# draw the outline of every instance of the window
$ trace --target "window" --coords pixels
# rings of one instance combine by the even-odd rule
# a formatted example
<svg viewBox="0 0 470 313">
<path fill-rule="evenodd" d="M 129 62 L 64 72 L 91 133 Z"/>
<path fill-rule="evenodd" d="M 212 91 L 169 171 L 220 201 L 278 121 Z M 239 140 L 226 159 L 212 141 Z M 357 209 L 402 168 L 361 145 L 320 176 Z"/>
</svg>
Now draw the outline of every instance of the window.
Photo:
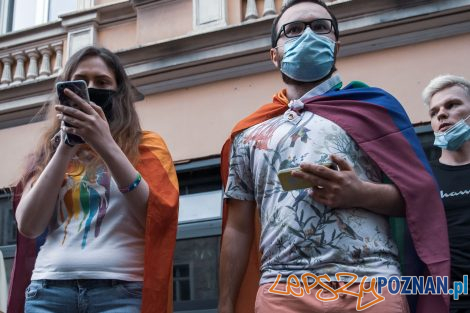
<svg viewBox="0 0 470 313">
<path fill-rule="evenodd" d="M 204 220 L 216 218 L 221 218 L 222 195 L 222 191 L 220 188 L 219 190 L 211 191 L 200 193 L 185 195 L 180 195 L 179 222 L 180 223 L 198 220 Z"/>
<path fill-rule="evenodd" d="M 437 160 L 440 156 L 441 152 L 441 149 L 433 145 L 434 139 L 434 134 L 431 128 L 430 124 L 425 124 L 423 125 L 415 126 L 415 131 L 417 134 L 426 155 L 428 160 L 431 161 Z"/>
<path fill-rule="evenodd" d="M 217 219 L 221 219 L 222 197 L 222 191 L 220 175 L 220 158 L 209 159 L 197 161 L 190 164 L 178 165 L 177 168 L 180 191 L 179 223 L 192 222 L 199 220 Z"/>
<path fill-rule="evenodd" d="M 16 237 L 16 225 L 15 221 L 13 217 L 12 209 L 11 194 L 9 189 L 0 189 L 0 249 L 2 253 L 4 258 L 7 281 L 10 276 L 11 269 L 12 269 L 15 251 Z"/>
<path fill-rule="evenodd" d="M 56 20 L 60 15 L 77 9 L 77 0 L 0 0 L 0 17 L 2 33 L 10 32 L 32 27 L 41 24 Z"/>
<path fill-rule="evenodd" d="M 178 165 L 176 166 L 180 188 L 180 203 L 178 232 L 174 259 L 173 276 L 174 283 L 173 288 L 174 312 L 216 312 L 218 297 L 218 267 L 220 246 L 221 226 L 222 193 L 220 175 L 220 158 L 212 158 Z"/>
<path fill-rule="evenodd" d="M 218 300 L 218 268 L 220 245 L 220 235 L 199 238 L 181 239 L 177 240 L 175 254 L 173 272 L 173 290 L 174 312 L 183 312 L 189 310 L 201 310 L 216 309 Z"/>
<path fill-rule="evenodd" d="M 9 189 L 4 189 L 0 191 L 0 246 L 12 245 L 16 244 L 16 223 L 13 216 L 12 209 L 12 204 Z"/>
<path fill-rule="evenodd" d="M 187 301 L 192 299 L 192 288 L 191 283 L 193 279 L 191 279 L 192 270 L 191 269 L 191 264 L 175 264 L 173 268 L 173 277 L 174 281 L 173 290 L 173 297 L 174 301 Z"/>
<path fill-rule="evenodd" d="M 37 8 L 37 3 L 40 3 L 41 1 L 36 2 L 36 0 L 18 0 L 14 1 L 11 1 L 12 9 L 13 13 L 12 20 L 12 24 L 9 29 L 9 30 L 13 31 L 26 28 L 33 26 L 37 23 L 37 16 L 36 12 Z M 37 12 L 37 13 L 41 14 L 43 12 Z M 44 21 L 40 21 L 40 23 Z"/>
<path fill-rule="evenodd" d="M 77 0 L 48 0 L 50 1 L 48 15 L 48 21 L 50 21 L 57 20 L 60 15 L 73 11 L 77 8 Z"/>
<path fill-rule="evenodd" d="M 9 24 L 10 26 L 11 24 L 12 13 L 11 11 L 12 7 L 8 5 L 11 0 L 0 0 L 0 34 L 3 33 L 7 32 Z"/>
</svg>

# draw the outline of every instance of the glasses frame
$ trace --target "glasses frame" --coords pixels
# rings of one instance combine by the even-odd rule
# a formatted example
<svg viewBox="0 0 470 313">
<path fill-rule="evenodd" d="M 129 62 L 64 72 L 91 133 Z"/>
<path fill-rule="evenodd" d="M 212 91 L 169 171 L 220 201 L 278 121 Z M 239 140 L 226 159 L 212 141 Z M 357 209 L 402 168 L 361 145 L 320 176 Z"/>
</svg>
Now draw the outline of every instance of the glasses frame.
<svg viewBox="0 0 470 313">
<path fill-rule="evenodd" d="M 320 33 L 314 31 L 316 34 L 323 35 L 331 33 L 334 29 L 334 23 L 332 19 L 322 18 L 320 19 L 315 19 L 309 22 L 301 21 L 295 21 L 287 23 L 281 26 L 281 28 L 276 38 L 275 43 L 277 44 L 278 41 L 283 33 L 286 38 L 293 38 L 301 36 L 307 27 L 309 27 L 313 32 L 312 23 L 319 21 L 329 21 L 331 26 L 328 32 Z M 296 23 L 300 23 L 304 25 L 304 29 L 300 35 L 288 37 L 285 31 L 285 27 L 289 25 Z"/>
</svg>

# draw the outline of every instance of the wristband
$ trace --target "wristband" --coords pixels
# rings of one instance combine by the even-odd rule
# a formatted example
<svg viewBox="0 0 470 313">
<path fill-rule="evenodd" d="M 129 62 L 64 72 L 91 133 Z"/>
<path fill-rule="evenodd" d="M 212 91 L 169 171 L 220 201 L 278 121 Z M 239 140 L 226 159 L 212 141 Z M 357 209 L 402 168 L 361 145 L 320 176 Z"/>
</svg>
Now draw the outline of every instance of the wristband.
<svg viewBox="0 0 470 313">
<path fill-rule="evenodd" d="M 119 188 L 119 191 L 124 194 L 125 193 L 127 193 L 133 190 L 140 184 L 142 177 L 140 173 L 138 171 L 137 174 L 136 178 L 130 185 L 125 187 Z"/>
</svg>

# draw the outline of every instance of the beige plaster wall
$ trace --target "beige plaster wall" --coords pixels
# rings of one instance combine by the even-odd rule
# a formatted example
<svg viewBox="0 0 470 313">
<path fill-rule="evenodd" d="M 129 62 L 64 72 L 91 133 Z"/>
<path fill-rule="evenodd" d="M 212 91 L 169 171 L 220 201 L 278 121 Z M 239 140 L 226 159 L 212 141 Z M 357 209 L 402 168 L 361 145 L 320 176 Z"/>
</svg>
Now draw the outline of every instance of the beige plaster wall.
<svg viewBox="0 0 470 313">
<path fill-rule="evenodd" d="M 253 111 L 260 105 L 270 101 L 281 82 L 280 78 L 276 73 L 272 72 L 243 78 L 233 79 L 217 82 L 210 85 L 204 85 L 167 92 L 152 96 L 147 96 L 145 100 L 139 103 L 137 107 L 144 128 L 156 131 L 161 134 L 166 141 L 175 160 L 182 160 L 218 154 L 234 123 Z"/>
<path fill-rule="evenodd" d="M 132 48 L 137 46 L 136 25 L 136 21 L 131 21 L 123 23 L 117 24 L 119 25 L 114 24 L 110 27 L 100 28 L 98 34 L 98 41 L 100 45 L 109 49 L 115 51 Z"/>
<path fill-rule="evenodd" d="M 271 99 L 272 94 L 282 87 L 278 72 L 272 72 L 241 78 L 227 80 L 206 85 L 167 92 L 148 97 L 138 107 L 143 123 L 146 128 L 158 131 L 167 141 L 175 160 L 180 160 L 217 154 L 229 131 L 237 121 Z M 345 84 L 353 80 L 361 80 L 372 86 L 378 86 L 390 92 L 404 105 L 413 123 L 429 121 L 427 113 L 421 101 L 421 92 L 430 79 L 441 73 L 453 73 L 470 78 L 470 69 L 467 54 L 470 49 L 470 34 L 435 41 L 343 58 L 338 63 L 338 68 Z"/>
<path fill-rule="evenodd" d="M 24 165 L 24 161 L 26 156 L 35 149 L 38 140 L 46 124 L 42 122 L 12 128 L 2 129 L 0 131 L 0 144 L 1 148 L 0 159 L 0 188 L 6 187 L 11 185 L 18 179 Z"/>
<path fill-rule="evenodd" d="M 178 37 L 192 32 L 192 0 L 174 0 L 166 2 L 143 6 L 137 8 L 137 43 L 141 44 L 159 41 L 172 38 Z"/>
<path fill-rule="evenodd" d="M 371 85 L 385 89 L 395 96 L 405 107 L 413 123 L 430 121 L 421 100 L 421 92 L 431 79 L 437 75 L 449 73 L 463 76 L 470 80 L 470 60 L 469 56 L 470 46 L 470 34 L 438 40 L 401 47 L 340 59 L 337 67 L 341 70 L 342 77 L 345 82 L 352 80 L 361 80 Z"/>
</svg>

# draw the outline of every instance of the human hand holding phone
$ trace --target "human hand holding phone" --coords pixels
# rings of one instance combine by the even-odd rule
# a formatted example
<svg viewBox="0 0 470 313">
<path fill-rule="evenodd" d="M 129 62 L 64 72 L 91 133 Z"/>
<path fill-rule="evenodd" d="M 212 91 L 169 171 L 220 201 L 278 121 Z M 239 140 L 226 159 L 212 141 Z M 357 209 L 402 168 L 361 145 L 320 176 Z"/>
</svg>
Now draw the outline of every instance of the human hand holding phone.
<svg viewBox="0 0 470 313">
<path fill-rule="evenodd" d="M 283 190 L 288 191 L 300 189 L 312 188 L 312 183 L 308 180 L 298 177 L 292 175 L 293 172 L 301 172 L 303 168 L 299 167 L 295 167 L 293 168 L 289 168 L 278 171 L 278 177 L 281 184 Z M 338 170 L 337 164 L 330 162 L 323 163 L 318 164 L 334 170 Z"/>
<path fill-rule="evenodd" d="M 60 104 L 62 105 L 79 109 L 73 100 L 65 94 L 65 89 L 68 89 L 77 95 L 84 100 L 89 103 L 90 102 L 87 85 L 85 81 L 81 80 L 77 80 L 75 81 L 71 81 L 57 82 L 56 87 L 57 93 Z M 84 140 L 80 136 L 68 133 L 66 133 L 65 138 L 65 143 L 71 146 L 78 144 L 84 143 Z M 64 121 L 64 125 L 69 128 L 70 124 Z"/>
<path fill-rule="evenodd" d="M 102 108 L 91 101 L 87 101 L 71 90 L 65 87 L 63 90 L 65 96 L 71 100 L 71 105 L 56 105 L 55 108 L 58 113 L 58 118 L 64 122 L 62 125 L 62 129 L 65 133 L 78 136 L 97 153 L 102 156 L 106 153 L 112 153 L 111 150 L 117 146 L 111 133 L 110 127 Z"/>
<path fill-rule="evenodd" d="M 360 179 L 348 161 L 336 155 L 331 155 L 330 158 L 333 163 L 337 165 L 337 170 L 331 170 L 313 163 L 300 163 L 301 171 L 296 171 L 291 174 L 297 178 L 307 180 L 310 184 L 310 195 L 315 201 L 332 208 L 355 207 L 364 207 L 364 190 L 366 190 L 366 182 Z"/>
</svg>

